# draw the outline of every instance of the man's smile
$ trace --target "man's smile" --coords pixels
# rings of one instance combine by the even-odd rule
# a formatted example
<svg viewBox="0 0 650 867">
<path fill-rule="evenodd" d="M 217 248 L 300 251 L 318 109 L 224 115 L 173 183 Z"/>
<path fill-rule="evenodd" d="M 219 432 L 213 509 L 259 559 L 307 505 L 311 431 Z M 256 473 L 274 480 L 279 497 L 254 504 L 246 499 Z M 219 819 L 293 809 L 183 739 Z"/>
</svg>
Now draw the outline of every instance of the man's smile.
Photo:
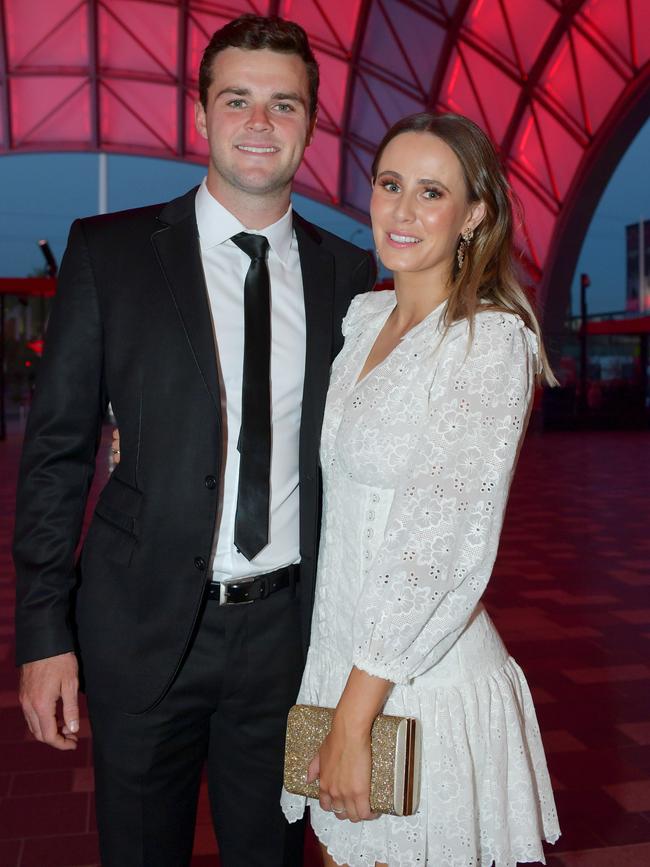
<svg viewBox="0 0 650 867">
<path fill-rule="evenodd" d="M 235 145 L 237 150 L 258 155 L 275 153 L 279 152 L 280 148 L 273 146 L 249 145 L 242 144 L 240 145 Z"/>
</svg>

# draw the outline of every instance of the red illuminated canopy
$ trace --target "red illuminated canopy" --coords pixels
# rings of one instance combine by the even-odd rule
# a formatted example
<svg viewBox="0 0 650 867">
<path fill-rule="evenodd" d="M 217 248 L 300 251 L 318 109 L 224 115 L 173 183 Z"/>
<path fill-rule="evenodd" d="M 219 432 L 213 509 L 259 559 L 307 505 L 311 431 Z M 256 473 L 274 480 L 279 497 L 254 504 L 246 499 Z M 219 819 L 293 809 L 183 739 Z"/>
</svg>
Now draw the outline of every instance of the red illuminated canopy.
<svg viewBox="0 0 650 867">
<path fill-rule="evenodd" d="M 369 166 L 374 148 L 388 125 L 405 114 L 424 109 L 462 112 L 477 121 L 499 146 L 512 185 L 524 207 L 525 225 L 519 229 L 519 245 L 533 277 L 551 274 L 550 266 L 565 252 L 566 215 L 586 206 L 585 185 L 612 137 L 624 133 L 617 154 L 642 123 L 641 101 L 649 96 L 650 41 L 646 0 L 248 0 L 67 0 L 0 0 L 0 152 L 83 150 L 134 153 L 202 162 L 206 157 L 204 142 L 195 132 L 192 117 L 200 55 L 211 33 L 239 12 L 277 13 L 301 23 L 309 34 L 321 64 L 322 84 L 318 132 L 298 176 L 298 191 L 365 219 L 367 215 Z"/>
</svg>

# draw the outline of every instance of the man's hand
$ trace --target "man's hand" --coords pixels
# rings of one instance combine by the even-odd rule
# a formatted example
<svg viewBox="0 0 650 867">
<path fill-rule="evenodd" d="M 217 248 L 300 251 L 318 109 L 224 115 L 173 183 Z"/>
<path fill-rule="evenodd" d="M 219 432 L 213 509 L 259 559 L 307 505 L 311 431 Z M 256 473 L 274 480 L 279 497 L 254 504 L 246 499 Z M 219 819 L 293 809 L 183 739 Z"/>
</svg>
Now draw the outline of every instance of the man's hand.
<svg viewBox="0 0 650 867">
<path fill-rule="evenodd" d="M 120 438 L 119 429 L 115 428 L 113 431 L 112 436 L 111 453 L 114 465 L 120 463 Z"/>
<path fill-rule="evenodd" d="M 61 750 L 76 750 L 79 727 L 78 690 L 78 663 L 74 653 L 68 652 L 63 654 L 27 663 L 21 666 L 19 696 L 20 702 L 29 730 L 37 740 Z M 62 700 L 63 724 L 60 729 L 57 719 L 57 702 Z"/>
</svg>

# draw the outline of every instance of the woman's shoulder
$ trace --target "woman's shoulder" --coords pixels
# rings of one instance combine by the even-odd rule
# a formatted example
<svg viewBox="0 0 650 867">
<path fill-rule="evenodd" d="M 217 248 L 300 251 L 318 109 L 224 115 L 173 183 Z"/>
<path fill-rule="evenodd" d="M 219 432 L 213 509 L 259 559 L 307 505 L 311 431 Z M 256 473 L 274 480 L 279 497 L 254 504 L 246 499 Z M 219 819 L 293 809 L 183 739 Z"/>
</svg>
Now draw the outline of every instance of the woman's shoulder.
<svg viewBox="0 0 650 867">
<path fill-rule="evenodd" d="M 533 355 L 537 356 L 539 352 L 537 336 L 526 324 L 521 316 L 514 312 L 501 309 L 486 305 L 481 305 L 475 314 L 473 329 L 473 343 L 476 349 L 481 352 L 501 352 L 508 347 L 519 347 L 531 351 Z M 450 328 L 450 337 L 454 338 L 469 337 L 471 329 L 469 319 L 462 319 L 452 324 Z"/>
<path fill-rule="evenodd" d="M 352 300 L 342 323 L 342 333 L 346 337 L 364 330 L 373 321 L 385 311 L 395 306 L 395 294 L 393 290 L 376 290 L 356 295 Z"/>
<path fill-rule="evenodd" d="M 498 339 L 509 341 L 520 331 L 527 328 L 521 316 L 514 312 L 486 305 L 480 305 L 475 315 L 474 332 L 480 332 L 486 335 L 491 335 Z"/>
</svg>

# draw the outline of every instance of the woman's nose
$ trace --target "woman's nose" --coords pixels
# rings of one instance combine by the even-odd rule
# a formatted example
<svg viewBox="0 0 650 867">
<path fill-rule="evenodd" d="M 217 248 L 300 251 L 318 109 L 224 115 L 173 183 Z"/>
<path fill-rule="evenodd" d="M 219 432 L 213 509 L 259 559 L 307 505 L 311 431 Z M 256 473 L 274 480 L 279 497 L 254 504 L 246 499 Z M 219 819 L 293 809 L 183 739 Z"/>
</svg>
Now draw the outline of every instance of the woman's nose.
<svg viewBox="0 0 650 867">
<path fill-rule="evenodd" d="M 395 201 L 394 217 L 401 222 L 409 222 L 414 219 L 415 213 L 414 204 L 410 196 L 406 195 L 402 195 Z"/>
</svg>

